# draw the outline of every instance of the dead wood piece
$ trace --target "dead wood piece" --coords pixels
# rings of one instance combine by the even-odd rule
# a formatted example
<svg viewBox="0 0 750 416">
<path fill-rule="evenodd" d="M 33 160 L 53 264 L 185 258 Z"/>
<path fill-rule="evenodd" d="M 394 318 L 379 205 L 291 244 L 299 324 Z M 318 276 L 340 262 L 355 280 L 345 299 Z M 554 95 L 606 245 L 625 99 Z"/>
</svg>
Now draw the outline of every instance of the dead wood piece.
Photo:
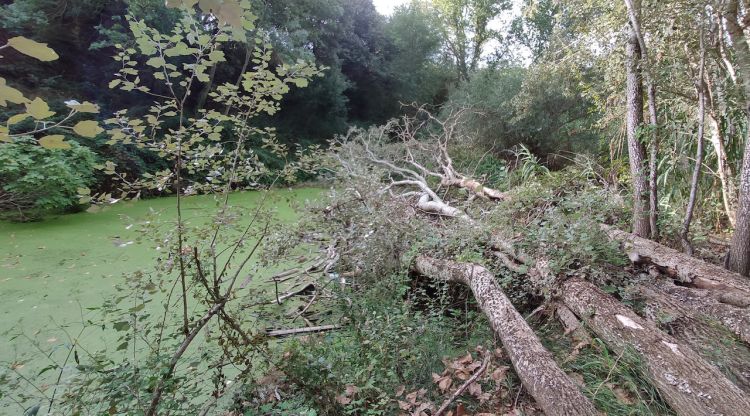
<svg viewBox="0 0 750 416">
<path fill-rule="evenodd" d="M 561 290 L 563 302 L 595 333 L 614 350 L 620 353 L 627 349 L 631 349 L 642 359 L 645 370 L 666 401 L 677 414 L 688 416 L 719 415 L 731 415 L 743 412 L 750 408 L 750 400 L 744 392 L 731 382 L 716 368 L 708 363 L 689 347 L 661 331 L 652 324 L 641 318 L 631 310 L 587 281 L 575 278 L 567 281 L 563 284 Z"/>
<path fill-rule="evenodd" d="M 576 343 L 573 347 L 569 355 L 565 358 L 564 362 L 569 362 L 575 359 L 583 348 L 592 344 L 592 339 L 589 334 L 575 315 L 568 307 L 562 304 L 558 304 L 555 308 L 555 313 L 558 319 L 562 324 L 565 329 L 565 335 L 570 335 Z"/>
<path fill-rule="evenodd" d="M 315 291 L 315 284 L 309 283 L 300 288 L 300 289 L 288 292 L 280 296 L 277 296 L 277 303 L 280 304 L 287 299 L 292 297 L 298 295 L 311 291 Z"/>
<path fill-rule="evenodd" d="M 324 325 L 322 326 L 315 326 L 303 328 L 272 330 L 267 331 L 266 335 L 270 337 L 280 337 L 294 335 L 298 335 L 312 333 L 322 332 L 340 329 L 342 327 L 339 325 Z"/>
<path fill-rule="evenodd" d="M 438 280 L 461 283 L 470 287 L 481 308 L 487 316 L 492 327 L 501 340 L 516 371 L 523 384 L 547 415 L 598 415 L 597 411 L 593 405 L 579 390 L 576 384 L 557 365 L 551 353 L 544 348 L 535 334 L 496 283 L 494 275 L 483 267 L 475 264 L 434 259 L 427 256 L 418 256 L 414 264 L 414 270 L 422 275 Z"/>
</svg>

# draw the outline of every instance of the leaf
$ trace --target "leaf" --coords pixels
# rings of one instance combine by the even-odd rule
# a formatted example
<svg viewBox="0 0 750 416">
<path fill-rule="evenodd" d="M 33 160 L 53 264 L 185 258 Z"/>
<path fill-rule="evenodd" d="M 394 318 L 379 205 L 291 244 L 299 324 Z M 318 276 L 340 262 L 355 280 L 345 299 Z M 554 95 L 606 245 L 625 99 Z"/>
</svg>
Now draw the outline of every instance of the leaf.
<svg viewBox="0 0 750 416">
<path fill-rule="evenodd" d="M 122 81 L 121 79 L 113 79 L 109 84 L 108 88 L 112 89 L 119 85 Z"/>
<path fill-rule="evenodd" d="M 438 382 L 438 386 L 440 390 L 444 393 L 451 387 L 452 383 L 452 378 L 449 376 L 445 376 Z"/>
<path fill-rule="evenodd" d="M 81 113 L 91 113 L 95 114 L 100 112 L 100 107 L 97 105 L 87 101 L 82 102 L 84 103 L 78 104 L 77 102 L 69 104 L 68 107 L 77 111 Z"/>
<path fill-rule="evenodd" d="M 68 149 L 71 147 L 69 143 L 64 142 L 65 137 L 62 135 L 50 135 L 42 137 L 38 141 L 39 145 L 47 149 Z"/>
<path fill-rule="evenodd" d="M 215 50 L 211 52 L 210 52 L 208 56 L 209 60 L 216 62 L 222 62 L 226 61 L 224 52 L 220 50 Z"/>
<path fill-rule="evenodd" d="M 337 395 L 335 399 L 339 404 L 346 405 L 350 403 L 351 403 L 352 399 L 343 395 Z"/>
<path fill-rule="evenodd" d="M 85 120 L 87 121 L 82 121 L 76 124 L 73 129 L 76 133 L 84 137 L 92 138 L 104 131 L 98 124 L 96 121 L 90 120 Z"/>
<path fill-rule="evenodd" d="M 235 0 L 225 0 L 221 6 L 218 12 L 218 17 L 220 21 L 229 24 L 232 28 L 239 29 L 243 29 L 243 10 L 239 3 Z"/>
<path fill-rule="evenodd" d="M 220 1 L 216 0 L 199 0 L 199 6 L 201 10 L 202 10 L 204 14 L 214 13 L 218 12 L 221 7 Z"/>
<path fill-rule="evenodd" d="M 498 383 L 505 378 L 506 374 L 510 367 L 506 366 L 502 366 L 497 368 L 492 372 L 491 377 L 496 383 Z"/>
<path fill-rule="evenodd" d="M 53 116 L 55 112 L 50 111 L 47 103 L 42 99 L 37 97 L 31 102 L 26 104 L 27 113 L 37 120 L 41 120 Z"/>
<path fill-rule="evenodd" d="M 129 330 L 130 326 L 131 325 L 127 322 L 125 321 L 121 321 L 113 324 L 113 328 L 117 331 L 124 331 Z"/>
<path fill-rule="evenodd" d="M 4 141 L 7 142 L 11 141 L 10 137 L 9 136 L 9 131 L 8 127 L 4 126 L 0 126 L 0 141 Z"/>
<path fill-rule="evenodd" d="M 14 88 L 7 86 L 4 78 L 0 77 L 0 106 L 7 106 L 7 101 L 16 104 L 22 104 L 28 102 L 28 99 L 18 90 Z"/>
<path fill-rule="evenodd" d="M 307 79 L 303 78 L 296 78 L 298 79 L 293 79 L 292 81 L 296 86 L 300 88 L 304 88 L 308 86 L 309 85 L 309 81 Z"/>
<path fill-rule="evenodd" d="M 8 126 L 9 125 L 13 125 L 21 122 L 31 116 L 27 113 L 21 113 L 10 117 L 7 121 Z"/>
<path fill-rule="evenodd" d="M 468 390 L 469 394 L 474 395 L 472 396 L 479 397 L 482 393 L 482 389 L 480 384 L 475 382 L 469 385 Z"/>
<path fill-rule="evenodd" d="M 40 43 L 24 37 L 18 36 L 8 40 L 8 45 L 15 49 L 19 52 L 45 62 L 50 61 L 57 60 L 59 57 L 55 51 L 47 46 L 45 43 Z"/>
<path fill-rule="evenodd" d="M 162 57 L 156 56 L 158 57 L 153 57 L 147 60 L 146 64 L 155 68 L 160 68 L 167 63 L 166 62 Z"/>
</svg>

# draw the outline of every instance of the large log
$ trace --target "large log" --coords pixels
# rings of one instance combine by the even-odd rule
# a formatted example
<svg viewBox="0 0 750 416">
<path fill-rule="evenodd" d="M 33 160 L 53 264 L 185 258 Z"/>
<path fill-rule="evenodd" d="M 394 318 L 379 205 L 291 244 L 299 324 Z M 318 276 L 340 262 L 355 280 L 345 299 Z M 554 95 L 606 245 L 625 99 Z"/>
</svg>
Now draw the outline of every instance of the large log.
<svg viewBox="0 0 750 416">
<path fill-rule="evenodd" d="M 617 229 L 606 225 L 600 225 L 610 238 L 623 244 L 628 255 L 633 262 L 648 262 L 654 264 L 671 277 L 682 282 L 697 288 L 723 292 L 726 303 L 750 305 L 750 281 L 746 278 L 717 265 L 711 264 L 655 242 Z"/>
<path fill-rule="evenodd" d="M 523 318 L 516 310 L 497 284 L 494 275 L 483 267 L 475 264 L 441 260 L 425 256 L 418 256 L 414 264 L 414 271 L 436 280 L 461 283 L 470 287 L 481 308 L 487 316 L 491 326 L 501 340 L 517 373 L 523 384 L 546 414 L 550 416 L 597 415 L 598 413 L 593 405 L 579 390 L 577 386 L 559 367 L 554 360 L 552 354 L 547 351 Z"/>
<path fill-rule="evenodd" d="M 747 414 L 750 409 L 750 400 L 745 393 L 723 376 L 719 370 L 708 363 L 691 349 L 640 317 L 631 310 L 587 281 L 575 278 L 567 281 L 561 285 L 561 294 L 563 302 L 595 333 L 614 350 L 620 353 L 630 348 L 642 359 L 645 370 L 666 401 L 678 415 L 690 416 Z"/>
<path fill-rule="evenodd" d="M 737 307 L 719 300 L 721 296 L 717 297 L 709 291 L 680 286 L 663 282 L 654 282 L 658 287 L 659 291 L 684 307 L 696 313 L 703 315 L 716 321 L 732 332 L 741 340 L 750 345 L 750 312 L 747 308 Z"/>
<path fill-rule="evenodd" d="M 644 316 L 662 328 L 679 341 L 687 345 L 718 369 L 731 381 L 747 393 L 750 393 L 750 348 L 726 329 L 701 307 L 697 307 L 689 302 L 683 302 L 684 295 L 669 289 L 676 288 L 690 292 L 701 292 L 694 289 L 682 287 L 677 287 L 670 281 L 655 285 L 639 285 L 633 288 L 636 294 L 644 303 Z M 732 306 L 718 303 L 718 305 L 728 308 Z M 687 296 L 694 296 L 688 292 Z"/>
</svg>

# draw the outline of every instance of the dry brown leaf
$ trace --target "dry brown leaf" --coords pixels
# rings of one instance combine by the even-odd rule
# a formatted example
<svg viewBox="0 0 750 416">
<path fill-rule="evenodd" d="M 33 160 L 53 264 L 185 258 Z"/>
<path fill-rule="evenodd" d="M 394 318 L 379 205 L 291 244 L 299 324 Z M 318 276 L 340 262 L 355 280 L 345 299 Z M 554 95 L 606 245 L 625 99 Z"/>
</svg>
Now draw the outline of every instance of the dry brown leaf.
<svg viewBox="0 0 750 416">
<path fill-rule="evenodd" d="M 583 376 L 581 374 L 577 373 L 568 373 L 569 377 L 577 384 L 582 387 L 586 386 L 585 385 L 585 380 Z"/>
<path fill-rule="evenodd" d="M 494 350 L 494 354 L 496 358 L 502 358 L 504 354 L 503 355 L 503 350 L 501 348 L 497 348 Z"/>
<path fill-rule="evenodd" d="M 506 377 L 506 374 L 510 367 L 506 366 L 502 366 L 497 368 L 491 373 L 491 379 L 497 383 L 498 383 Z"/>
<path fill-rule="evenodd" d="M 630 392 L 615 385 L 608 385 L 618 400 L 619 401 L 625 404 L 630 405 L 635 404 L 636 400 Z"/>
<path fill-rule="evenodd" d="M 470 394 L 478 398 L 480 397 L 482 393 L 482 389 L 480 384 L 475 382 L 469 385 L 467 391 L 468 389 L 469 394 Z"/>
<path fill-rule="evenodd" d="M 456 416 L 464 416 L 467 414 L 464 405 L 461 403 L 459 403 L 456 408 Z"/>
<path fill-rule="evenodd" d="M 406 400 L 412 404 L 415 404 L 416 402 L 417 395 L 417 391 L 415 391 L 406 395 Z"/>
<path fill-rule="evenodd" d="M 404 393 L 406 388 L 405 385 L 401 385 L 399 386 L 398 386 L 395 392 L 395 394 L 398 398 L 399 397 Z"/>
<path fill-rule="evenodd" d="M 468 364 L 472 362 L 473 360 L 471 353 L 467 352 L 467 354 L 459 359 L 457 362 L 463 364 Z"/>
<path fill-rule="evenodd" d="M 411 404 L 406 402 L 402 401 L 399 400 L 398 402 L 400 410 L 409 410 L 412 406 Z"/>
<path fill-rule="evenodd" d="M 446 376 L 439 380 L 438 385 L 438 386 L 442 393 L 444 393 L 451 387 L 452 383 L 452 378 L 448 376 Z"/>
<path fill-rule="evenodd" d="M 481 367 L 482 363 L 478 361 L 476 361 L 470 364 L 465 367 L 465 370 L 473 373 L 477 368 Z"/>
<path fill-rule="evenodd" d="M 467 380 L 469 377 L 469 373 L 466 372 L 462 370 L 457 370 L 454 375 L 454 376 L 463 381 Z"/>
<path fill-rule="evenodd" d="M 346 396 L 352 396 L 358 392 L 359 391 L 358 387 L 357 387 L 353 385 L 347 385 L 345 391 Z"/>
<path fill-rule="evenodd" d="M 433 382 L 438 383 L 443 378 L 442 376 L 438 374 L 433 372 L 431 375 L 433 380 Z"/>
<path fill-rule="evenodd" d="M 422 415 L 426 413 L 423 413 L 427 410 L 434 411 L 435 409 L 434 405 L 430 402 L 423 402 L 425 403 L 421 403 L 415 410 L 414 413 L 421 416 Z"/>
<path fill-rule="evenodd" d="M 424 388 L 422 388 L 417 391 L 418 398 L 419 397 L 423 397 L 427 392 L 428 391 Z"/>
<path fill-rule="evenodd" d="M 339 404 L 344 405 L 351 403 L 352 399 L 343 395 L 337 395 L 335 399 Z"/>
</svg>

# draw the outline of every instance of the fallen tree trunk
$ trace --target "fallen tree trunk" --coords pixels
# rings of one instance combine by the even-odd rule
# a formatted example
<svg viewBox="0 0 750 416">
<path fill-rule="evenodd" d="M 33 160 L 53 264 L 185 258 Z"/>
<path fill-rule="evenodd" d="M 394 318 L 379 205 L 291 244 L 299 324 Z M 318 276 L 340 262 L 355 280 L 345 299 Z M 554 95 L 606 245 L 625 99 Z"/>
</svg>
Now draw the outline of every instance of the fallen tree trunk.
<svg viewBox="0 0 750 416">
<path fill-rule="evenodd" d="M 631 347 L 643 361 L 645 370 L 666 401 L 677 414 L 688 416 L 721 415 L 731 415 L 740 414 L 750 409 L 750 401 L 743 391 L 723 376 L 719 370 L 709 364 L 691 349 L 658 329 L 637 315 L 631 310 L 587 281 L 579 279 L 570 279 L 561 286 L 562 301 L 595 333 L 616 351 L 622 352 Z"/>
<path fill-rule="evenodd" d="M 438 280 L 461 283 L 470 287 L 481 308 L 487 316 L 493 329 L 500 338 L 522 383 L 547 415 L 597 415 L 598 413 L 592 403 L 579 391 L 577 385 L 558 367 L 551 354 L 542 345 L 535 334 L 498 286 L 493 275 L 484 267 L 473 264 L 434 259 L 426 256 L 418 256 L 414 264 L 414 270 L 423 275 Z"/>
<path fill-rule="evenodd" d="M 711 264 L 655 242 L 617 229 L 606 225 L 601 225 L 602 229 L 614 240 L 623 243 L 627 253 L 633 263 L 642 262 L 648 262 L 657 266 L 669 276 L 679 281 L 700 289 L 723 291 L 730 302 L 740 302 L 750 306 L 750 284 L 747 278 L 716 265 Z M 729 297 L 736 298 L 730 301 Z"/>
<path fill-rule="evenodd" d="M 636 293 L 645 303 L 645 316 L 658 325 L 679 341 L 687 345 L 718 369 L 731 381 L 745 392 L 750 394 L 750 348 L 738 339 L 713 318 L 704 313 L 703 308 L 696 308 L 688 303 L 683 302 L 681 297 L 672 294 L 664 291 L 659 287 L 651 285 L 641 285 L 636 288 Z M 665 284 L 674 286 L 670 281 Z"/>
<path fill-rule="evenodd" d="M 737 336 L 741 340 L 750 345 L 750 310 L 744 308 L 736 307 L 716 299 L 710 291 L 700 290 L 676 285 L 670 282 L 658 282 L 656 285 L 660 294 L 665 297 L 668 297 L 672 303 L 681 305 L 683 309 L 706 316 L 718 322 Z M 650 295 L 653 294 L 647 290 L 650 288 L 646 287 L 639 291 L 643 295 Z"/>
</svg>

